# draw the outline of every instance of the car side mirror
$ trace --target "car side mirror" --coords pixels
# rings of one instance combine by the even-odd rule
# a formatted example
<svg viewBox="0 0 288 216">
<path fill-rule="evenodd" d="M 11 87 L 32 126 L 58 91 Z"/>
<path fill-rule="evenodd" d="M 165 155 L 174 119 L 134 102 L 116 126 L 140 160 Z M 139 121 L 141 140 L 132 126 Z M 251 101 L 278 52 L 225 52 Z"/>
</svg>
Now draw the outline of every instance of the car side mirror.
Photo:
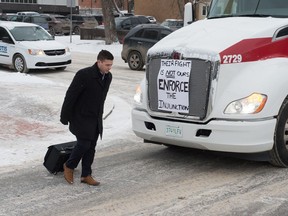
<svg viewBox="0 0 288 216">
<path fill-rule="evenodd" d="M 55 39 L 55 35 L 52 35 L 48 30 L 48 32 L 51 36 L 53 39 L 54 41 Z"/>
</svg>

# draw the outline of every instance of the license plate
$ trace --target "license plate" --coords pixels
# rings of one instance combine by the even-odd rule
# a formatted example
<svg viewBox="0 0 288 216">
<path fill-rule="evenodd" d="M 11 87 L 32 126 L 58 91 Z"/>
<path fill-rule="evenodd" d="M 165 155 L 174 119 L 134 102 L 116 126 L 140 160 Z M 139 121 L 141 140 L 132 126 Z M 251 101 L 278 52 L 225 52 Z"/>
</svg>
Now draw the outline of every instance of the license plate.
<svg viewBox="0 0 288 216">
<path fill-rule="evenodd" d="M 182 127 L 178 126 L 166 125 L 166 127 L 165 132 L 166 136 L 178 137 L 182 137 L 183 136 L 182 131 Z"/>
</svg>

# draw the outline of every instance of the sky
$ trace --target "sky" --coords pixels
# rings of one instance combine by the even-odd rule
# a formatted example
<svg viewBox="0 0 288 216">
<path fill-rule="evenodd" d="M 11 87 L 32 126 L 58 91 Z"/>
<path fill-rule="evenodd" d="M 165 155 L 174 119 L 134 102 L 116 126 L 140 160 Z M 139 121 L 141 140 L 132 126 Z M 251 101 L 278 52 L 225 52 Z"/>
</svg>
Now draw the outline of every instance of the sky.
<svg viewBox="0 0 288 216">
<path fill-rule="evenodd" d="M 57 83 L 28 74 L 17 73 L 5 68 L 0 68 L 0 129 L 0 173 L 13 170 L 20 166 L 32 166 L 43 162 L 48 146 L 55 144 L 76 140 L 75 137 L 69 132 L 68 128 L 59 122 L 59 115 L 61 106 L 68 86 L 61 83 Z M 107 103 L 110 109 L 117 102 L 117 109 L 113 109 L 112 114 L 104 122 L 105 139 L 100 142 L 102 147 L 109 145 L 110 137 L 117 138 L 114 128 L 116 127 L 121 130 L 124 130 L 131 126 L 129 121 L 130 115 L 131 105 L 115 96 L 108 94 Z M 70 36 L 55 36 L 56 40 L 68 46 L 72 52 L 98 53 L 102 49 L 106 49 L 112 52 L 115 57 L 120 57 L 122 46 L 118 43 L 110 45 L 105 45 L 105 42 L 101 40 L 80 40 L 80 36 L 72 36 L 72 42 Z M 122 115 L 116 115 L 119 111 Z M 128 123 L 123 125 L 123 121 Z"/>
</svg>

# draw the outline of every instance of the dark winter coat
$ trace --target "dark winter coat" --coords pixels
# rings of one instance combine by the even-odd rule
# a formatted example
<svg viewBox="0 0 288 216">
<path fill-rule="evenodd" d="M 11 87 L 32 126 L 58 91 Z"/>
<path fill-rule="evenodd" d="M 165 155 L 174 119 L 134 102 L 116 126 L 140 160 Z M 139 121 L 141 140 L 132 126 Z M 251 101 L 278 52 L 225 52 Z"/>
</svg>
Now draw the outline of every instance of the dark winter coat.
<svg viewBox="0 0 288 216">
<path fill-rule="evenodd" d="M 79 138 L 92 140 L 96 138 L 99 134 L 102 138 L 103 124 L 102 116 L 103 114 L 104 104 L 110 84 L 112 80 L 112 75 L 110 72 L 105 75 L 102 81 L 102 76 L 96 62 L 93 66 L 82 69 L 77 72 L 67 91 L 62 107 L 61 113 L 60 120 L 63 124 L 69 124 L 69 128 L 72 134 Z"/>
</svg>

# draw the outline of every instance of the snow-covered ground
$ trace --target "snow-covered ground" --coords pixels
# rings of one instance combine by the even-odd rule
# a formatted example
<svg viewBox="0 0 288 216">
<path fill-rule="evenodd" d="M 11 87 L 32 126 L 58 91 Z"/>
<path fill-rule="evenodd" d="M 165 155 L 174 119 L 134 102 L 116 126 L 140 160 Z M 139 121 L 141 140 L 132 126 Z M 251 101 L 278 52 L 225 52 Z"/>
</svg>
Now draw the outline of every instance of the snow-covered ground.
<svg viewBox="0 0 288 216">
<path fill-rule="evenodd" d="M 72 37 L 68 36 L 59 36 L 55 38 L 58 41 L 68 46 L 72 52 L 75 51 L 79 52 L 92 53 L 98 53 L 100 50 L 105 49 L 111 52 L 116 57 L 121 57 L 122 44 L 117 43 L 110 45 L 105 45 L 105 41 L 103 40 L 80 40 L 80 36 L 73 35 Z"/>
<path fill-rule="evenodd" d="M 59 121 L 59 115 L 64 96 L 68 86 L 61 83 L 57 83 L 37 77 L 33 75 L 17 73 L 0 68 L 0 129 L 0 173 L 9 170 L 15 165 L 24 165 L 34 160 L 42 161 L 49 145 L 75 140 L 74 136 L 69 132 L 67 126 L 62 125 Z M 60 36 L 55 39 L 67 45 L 72 52 L 98 53 L 102 49 L 106 49 L 112 52 L 115 57 L 120 57 L 121 49 L 122 45 L 118 44 L 109 45 L 105 45 L 104 41 L 98 40 L 80 40 L 80 36 L 73 36 L 72 43 L 70 36 Z M 118 127 L 123 129 L 123 122 L 127 122 L 130 117 L 127 112 L 122 112 L 122 110 L 130 110 L 130 105 L 122 101 L 117 101 L 121 104 L 118 111 L 122 113 L 117 117 L 122 127 Z M 115 118 L 113 124 L 109 122 L 109 117 L 105 121 L 105 138 L 102 142 L 109 143 L 109 138 L 114 136 L 114 131 L 111 125 L 115 125 Z M 108 110 L 113 106 L 110 99 L 114 100 L 120 100 L 112 95 L 107 101 Z M 113 113 L 110 115 L 117 115 Z"/>
</svg>

